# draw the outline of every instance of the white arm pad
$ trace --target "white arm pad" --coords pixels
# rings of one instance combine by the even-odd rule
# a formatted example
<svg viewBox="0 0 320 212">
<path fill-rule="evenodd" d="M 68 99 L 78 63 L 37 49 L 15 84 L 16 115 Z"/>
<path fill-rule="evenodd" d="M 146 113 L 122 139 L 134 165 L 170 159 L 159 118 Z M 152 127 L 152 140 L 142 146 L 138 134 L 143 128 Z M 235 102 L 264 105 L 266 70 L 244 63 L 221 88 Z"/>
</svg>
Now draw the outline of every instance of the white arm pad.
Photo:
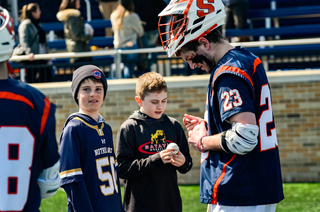
<svg viewBox="0 0 320 212">
<path fill-rule="evenodd" d="M 59 170 L 59 164 L 60 166 L 59 160 L 58 162 L 53 165 L 53 166 L 43 170 L 40 174 L 39 178 L 38 179 L 38 183 L 40 188 L 41 194 L 41 199 L 49 198 L 50 197 L 56 193 L 60 185 L 61 177 L 60 179 Z"/>
<path fill-rule="evenodd" d="M 257 125 L 253 125 L 240 123 L 233 122 L 232 124 L 232 128 L 224 133 L 222 134 L 220 142 L 222 149 L 226 152 L 232 154 L 232 153 L 242 155 L 246 154 L 250 152 L 254 149 L 258 142 L 258 139 L 257 139 L 259 131 L 259 127 Z"/>
</svg>

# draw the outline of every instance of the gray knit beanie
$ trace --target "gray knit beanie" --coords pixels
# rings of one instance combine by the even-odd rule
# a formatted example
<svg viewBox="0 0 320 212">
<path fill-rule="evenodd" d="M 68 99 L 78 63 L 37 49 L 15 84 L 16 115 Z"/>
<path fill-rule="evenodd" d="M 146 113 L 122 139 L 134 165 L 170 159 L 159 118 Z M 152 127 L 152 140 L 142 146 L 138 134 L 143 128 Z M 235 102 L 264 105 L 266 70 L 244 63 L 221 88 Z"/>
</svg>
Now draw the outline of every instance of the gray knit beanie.
<svg viewBox="0 0 320 212">
<path fill-rule="evenodd" d="M 80 67 L 73 72 L 73 76 L 72 80 L 71 89 L 73 97 L 76 103 L 78 104 L 77 94 L 80 86 L 83 81 L 88 78 L 94 78 L 100 80 L 103 85 L 104 89 L 104 100 L 106 95 L 108 86 L 107 83 L 106 77 L 102 70 L 96 66 L 92 65 L 85 65 Z"/>
</svg>

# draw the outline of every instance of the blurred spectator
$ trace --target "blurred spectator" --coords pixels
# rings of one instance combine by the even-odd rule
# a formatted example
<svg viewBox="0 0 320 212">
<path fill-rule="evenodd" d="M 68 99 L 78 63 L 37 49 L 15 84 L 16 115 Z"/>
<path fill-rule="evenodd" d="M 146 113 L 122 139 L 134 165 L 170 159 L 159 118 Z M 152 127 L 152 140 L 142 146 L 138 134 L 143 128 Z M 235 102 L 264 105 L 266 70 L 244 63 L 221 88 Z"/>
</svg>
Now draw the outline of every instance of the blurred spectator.
<svg viewBox="0 0 320 212">
<path fill-rule="evenodd" d="M 114 47 L 117 49 L 121 49 L 125 50 L 132 49 L 138 49 L 137 39 L 142 36 L 144 32 L 143 27 L 141 23 L 140 17 L 134 11 L 134 5 L 132 0 L 119 0 L 119 4 L 114 12 L 113 11 L 110 17 L 112 25 L 112 29 L 114 33 Z M 124 62 L 125 67 L 124 70 L 124 78 L 131 78 L 133 73 L 134 73 L 134 69 L 136 62 L 138 58 L 138 54 L 122 54 L 122 60 L 130 62 Z"/>
<path fill-rule="evenodd" d="M 79 10 L 80 6 L 80 0 L 62 0 L 60 6 L 59 11 L 56 16 L 58 20 L 64 23 L 64 35 L 68 53 L 69 52 L 89 52 L 90 50 L 89 42 L 93 37 L 94 32 L 92 27 L 87 23 L 85 24 L 82 16 Z M 82 65 L 86 62 L 91 62 L 93 58 L 89 57 L 81 57 L 79 58 L 70 58 L 70 63 L 74 63 L 81 62 L 81 64 L 76 64 L 76 68 Z"/>
<path fill-rule="evenodd" d="M 42 12 L 41 17 L 41 21 L 42 23 L 53 22 L 57 22 L 56 16 L 56 12 L 58 9 L 61 2 L 61 0 L 52 0 L 48 1 L 40 0 L 18 0 L 18 10 L 20 11 L 22 10 L 22 6 L 25 5 L 29 4 L 30 2 L 35 3 L 37 3 L 41 9 Z M 12 2 L 12 0 L 8 0 L 8 2 Z M 10 5 L 13 3 L 7 3 Z M 1 4 L 0 4 L 1 6 L 3 5 Z M 13 9 L 12 7 L 11 9 Z M 15 24 L 17 24 L 16 22 Z"/>
<path fill-rule="evenodd" d="M 22 11 L 22 18 L 21 16 L 22 21 L 18 28 L 19 42 L 24 51 L 26 55 L 29 55 L 29 61 L 23 62 L 28 66 L 34 66 L 26 69 L 26 80 L 28 83 L 43 82 L 48 82 L 52 81 L 52 71 L 51 67 L 42 67 L 40 66 L 48 64 L 48 60 L 34 60 L 34 54 L 44 54 L 48 53 L 48 47 L 46 39 L 46 35 L 45 31 L 41 28 L 40 21 L 41 11 L 39 5 L 36 3 L 30 3 L 23 6 Z M 34 67 L 38 65 L 41 67 Z"/>
<path fill-rule="evenodd" d="M 109 20 L 110 18 L 111 13 L 117 8 L 118 4 L 118 0 L 97 0 L 99 4 L 99 9 L 102 15 L 105 20 Z M 105 31 L 105 36 L 113 36 L 112 29 L 110 28 L 106 28 Z"/>
<path fill-rule="evenodd" d="M 158 24 L 159 19 L 158 15 L 166 6 L 165 0 L 133 0 L 135 7 L 135 12 L 138 14 L 142 21 L 145 33 L 142 37 L 138 40 L 140 48 L 150 48 L 155 47 L 159 39 Z M 147 54 L 139 54 L 140 59 L 147 59 L 152 62 L 148 66 L 144 63 L 139 63 L 139 69 L 143 72 L 150 71 L 150 66 L 156 62 L 157 53 L 151 53 Z"/>
<path fill-rule="evenodd" d="M 242 29 L 246 29 L 248 25 L 247 26 L 247 21 L 249 5 L 249 1 L 247 0 L 222 0 L 225 5 L 226 17 L 226 22 L 224 26 L 224 30 L 237 28 Z M 247 38 L 245 37 L 238 37 L 233 39 L 236 42 L 243 42 L 247 40 Z"/>
</svg>

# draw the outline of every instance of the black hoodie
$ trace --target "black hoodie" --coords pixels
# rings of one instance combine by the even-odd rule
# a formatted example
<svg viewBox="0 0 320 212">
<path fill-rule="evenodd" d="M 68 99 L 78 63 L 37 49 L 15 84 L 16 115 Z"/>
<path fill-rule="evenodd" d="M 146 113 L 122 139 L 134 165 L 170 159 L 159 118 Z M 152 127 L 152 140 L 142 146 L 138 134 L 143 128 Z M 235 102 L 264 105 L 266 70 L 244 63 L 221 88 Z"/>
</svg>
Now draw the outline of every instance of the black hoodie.
<svg viewBox="0 0 320 212">
<path fill-rule="evenodd" d="M 183 129 L 177 120 L 164 114 L 160 119 L 153 119 L 144 114 L 139 111 L 135 111 L 121 126 L 118 132 L 117 139 L 117 157 L 120 170 L 119 177 L 124 179 L 124 199 L 123 203 L 127 212 L 139 211 L 140 212 L 182 212 L 182 204 L 179 190 L 177 182 L 177 175 L 176 170 L 183 174 L 189 171 L 192 166 L 192 159 L 190 155 L 188 143 Z M 180 167 L 176 167 L 171 164 L 164 164 L 161 159 L 159 152 L 165 149 L 167 145 L 172 142 L 176 143 L 179 147 L 186 160 L 184 164 Z"/>
</svg>

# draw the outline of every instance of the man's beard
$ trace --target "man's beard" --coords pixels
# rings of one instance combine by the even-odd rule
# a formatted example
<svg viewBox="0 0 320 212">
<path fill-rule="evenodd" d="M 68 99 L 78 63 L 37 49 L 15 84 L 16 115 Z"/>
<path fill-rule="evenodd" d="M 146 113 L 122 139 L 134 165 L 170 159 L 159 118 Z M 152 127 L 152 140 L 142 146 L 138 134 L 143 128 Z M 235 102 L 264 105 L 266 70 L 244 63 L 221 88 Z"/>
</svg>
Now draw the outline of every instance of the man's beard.
<svg viewBox="0 0 320 212">
<path fill-rule="evenodd" d="M 213 62 L 212 62 L 207 58 L 203 55 L 196 55 L 192 60 L 193 63 L 198 63 L 207 64 L 209 66 L 209 70 L 205 70 L 208 72 L 206 73 L 210 73 L 214 70 L 213 69 L 216 65 L 213 60 Z"/>
</svg>

